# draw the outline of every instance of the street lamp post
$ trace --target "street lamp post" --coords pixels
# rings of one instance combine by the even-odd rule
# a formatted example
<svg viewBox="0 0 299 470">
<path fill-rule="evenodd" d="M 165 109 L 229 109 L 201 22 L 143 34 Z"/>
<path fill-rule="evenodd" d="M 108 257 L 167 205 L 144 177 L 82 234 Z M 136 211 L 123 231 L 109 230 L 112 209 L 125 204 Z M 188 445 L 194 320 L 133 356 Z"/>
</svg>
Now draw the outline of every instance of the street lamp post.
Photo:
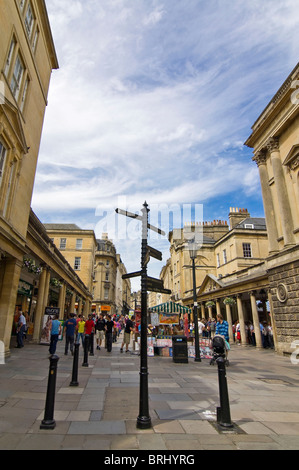
<svg viewBox="0 0 299 470">
<path fill-rule="evenodd" d="M 198 321 L 197 304 L 196 283 L 196 279 L 195 262 L 197 251 L 195 241 L 194 241 L 190 243 L 189 244 L 189 251 L 190 257 L 192 261 L 193 286 L 193 297 L 194 307 L 193 312 L 194 312 L 195 334 L 195 361 L 197 362 L 201 362 L 200 351 L 199 340 Z"/>
</svg>

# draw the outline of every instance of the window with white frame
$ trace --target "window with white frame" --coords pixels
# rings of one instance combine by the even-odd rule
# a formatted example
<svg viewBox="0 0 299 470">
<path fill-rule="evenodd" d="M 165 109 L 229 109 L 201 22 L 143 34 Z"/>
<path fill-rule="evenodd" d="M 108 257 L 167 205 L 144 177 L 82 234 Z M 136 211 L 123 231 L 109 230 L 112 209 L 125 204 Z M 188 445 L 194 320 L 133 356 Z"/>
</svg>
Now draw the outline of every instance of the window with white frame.
<svg viewBox="0 0 299 470">
<path fill-rule="evenodd" d="M 3 178 L 4 169 L 6 157 L 7 152 L 5 147 L 4 146 L 0 140 L 0 185 L 1 185 Z"/>
<path fill-rule="evenodd" d="M 8 75 L 11 65 L 13 58 L 14 53 L 16 46 L 16 40 L 14 36 L 11 41 L 9 50 L 5 66 L 4 73 L 7 78 L 8 76 Z"/>
<path fill-rule="evenodd" d="M 227 256 L 226 249 L 224 249 L 223 252 L 223 261 L 225 265 L 227 262 Z"/>
<path fill-rule="evenodd" d="M 249 243 L 243 243 L 243 254 L 244 258 L 251 258 L 252 256 L 251 244 Z"/>
<path fill-rule="evenodd" d="M 60 246 L 59 248 L 64 250 L 66 247 L 66 238 L 60 238 Z"/>
<path fill-rule="evenodd" d="M 220 267 L 220 257 L 219 252 L 216 256 L 217 260 L 217 267 Z"/>
<path fill-rule="evenodd" d="M 76 248 L 77 250 L 81 250 L 83 246 L 83 239 L 76 239 Z"/>
<path fill-rule="evenodd" d="M 104 288 L 104 300 L 108 300 L 109 298 L 109 288 Z"/>
<path fill-rule="evenodd" d="M 75 271 L 77 271 L 81 269 L 81 257 L 75 257 L 74 268 Z"/>
<path fill-rule="evenodd" d="M 24 64 L 19 54 L 18 53 L 14 67 L 10 86 L 11 88 L 12 93 L 17 101 L 18 101 L 18 99 L 21 87 L 23 77 L 24 73 Z"/>
<path fill-rule="evenodd" d="M 25 19 L 25 27 L 29 38 L 31 38 L 32 30 L 33 32 L 34 20 L 35 20 L 33 11 L 31 3 L 29 2 L 26 12 Z"/>
</svg>

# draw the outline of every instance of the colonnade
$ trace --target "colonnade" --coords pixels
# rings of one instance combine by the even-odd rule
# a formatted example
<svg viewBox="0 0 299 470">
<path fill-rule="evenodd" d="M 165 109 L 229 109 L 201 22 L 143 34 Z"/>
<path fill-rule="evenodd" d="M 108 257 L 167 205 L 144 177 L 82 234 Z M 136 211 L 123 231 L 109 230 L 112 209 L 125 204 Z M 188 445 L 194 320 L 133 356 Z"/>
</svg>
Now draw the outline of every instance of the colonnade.
<svg viewBox="0 0 299 470">
<path fill-rule="evenodd" d="M 259 315 L 257 307 L 257 293 L 254 289 L 250 291 L 229 296 L 234 299 L 238 317 L 238 321 L 240 325 L 241 344 L 247 344 L 247 338 L 245 321 L 247 321 L 244 305 L 243 294 L 248 294 L 250 299 L 251 312 L 256 344 L 257 347 L 263 347 L 262 334 L 261 332 Z M 227 321 L 229 326 L 229 337 L 233 339 L 233 324 L 232 307 L 230 303 L 225 303 L 225 313 L 224 317 Z M 215 317 L 212 305 L 206 306 L 207 301 L 200 301 L 201 311 L 201 318 L 211 318 Z M 209 299 L 215 303 L 216 311 L 216 315 L 222 314 L 221 303 L 225 298 L 221 298 L 217 297 Z M 267 289 L 268 300 L 272 305 L 271 293 L 269 289 Z M 275 339 L 275 330 L 273 329 L 274 341 Z M 272 327 L 274 327 L 273 323 Z"/>
</svg>

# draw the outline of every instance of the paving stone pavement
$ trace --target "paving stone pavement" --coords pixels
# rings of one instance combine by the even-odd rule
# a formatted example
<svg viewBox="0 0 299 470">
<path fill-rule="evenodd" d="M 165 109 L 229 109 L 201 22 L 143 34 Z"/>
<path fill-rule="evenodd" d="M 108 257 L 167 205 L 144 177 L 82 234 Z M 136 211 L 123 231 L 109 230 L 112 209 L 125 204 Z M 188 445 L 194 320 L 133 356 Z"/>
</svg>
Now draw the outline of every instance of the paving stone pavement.
<svg viewBox="0 0 299 470">
<path fill-rule="evenodd" d="M 292 364 L 290 358 L 277 355 L 274 351 L 232 345 L 227 376 L 231 416 L 234 426 L 232 430 L 224 430 L 217 427 L 216 409 L 219 405 L 219 387 L 217 366 L 210 365 L 207 358 L 198 363 L 189 358 L 188 364 L 175 364 L 171 358 L 157 356 L 148 358 L 149 378 L 149 405 L 152 427 L 142 431 L 135 426 L 139 410 L 139 378 L 140 356 L 130 353 L 120 353 L 120 337 L 110 354 L 103 348 L 88 359 L 89 367 L 82 367 L 84 351 L 80 350 L 77 387 L 70 387 L 73 359 L 71 355 L 64 356 L 64 343 L 59 341 L 57 349 L 58 360 L 54 414 L 56 426 L 53 430 L 41 430 L 40 425 L 44 415 L 49 369 L 48 346 L 25 343 L 24 349 L 15 349 L 12 344 L 11 354 L 0 367 L 0 450 L 88 450 L 93 449 L 107 451 L 179 451 L 192 453 L 202 450 L 299 450 L 299 364 Z"/>
</svg>

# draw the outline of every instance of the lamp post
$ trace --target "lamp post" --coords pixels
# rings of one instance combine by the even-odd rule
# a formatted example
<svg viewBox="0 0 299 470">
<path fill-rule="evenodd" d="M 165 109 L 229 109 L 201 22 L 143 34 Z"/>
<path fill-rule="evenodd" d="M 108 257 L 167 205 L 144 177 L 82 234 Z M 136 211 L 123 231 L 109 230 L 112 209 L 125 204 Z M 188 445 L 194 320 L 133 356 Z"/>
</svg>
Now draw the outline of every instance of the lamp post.
<svg viewBox="0 0 299 470">
<path fill-rule="evenodd" d="M 195 241 L 194 240 L 189 242 L 188 246 L 190 257 L 192 261 L 193 286 L 193 295 L 194 307 L 193 312 L 194 312 L 195 334 L 195 361 L 197 362 L 201 362 L 200 352 L 199 339 L 198 323 L 197 302 L 196 286 L 195 261 L 197 253 L 197 249 Z"/>
</svg>

